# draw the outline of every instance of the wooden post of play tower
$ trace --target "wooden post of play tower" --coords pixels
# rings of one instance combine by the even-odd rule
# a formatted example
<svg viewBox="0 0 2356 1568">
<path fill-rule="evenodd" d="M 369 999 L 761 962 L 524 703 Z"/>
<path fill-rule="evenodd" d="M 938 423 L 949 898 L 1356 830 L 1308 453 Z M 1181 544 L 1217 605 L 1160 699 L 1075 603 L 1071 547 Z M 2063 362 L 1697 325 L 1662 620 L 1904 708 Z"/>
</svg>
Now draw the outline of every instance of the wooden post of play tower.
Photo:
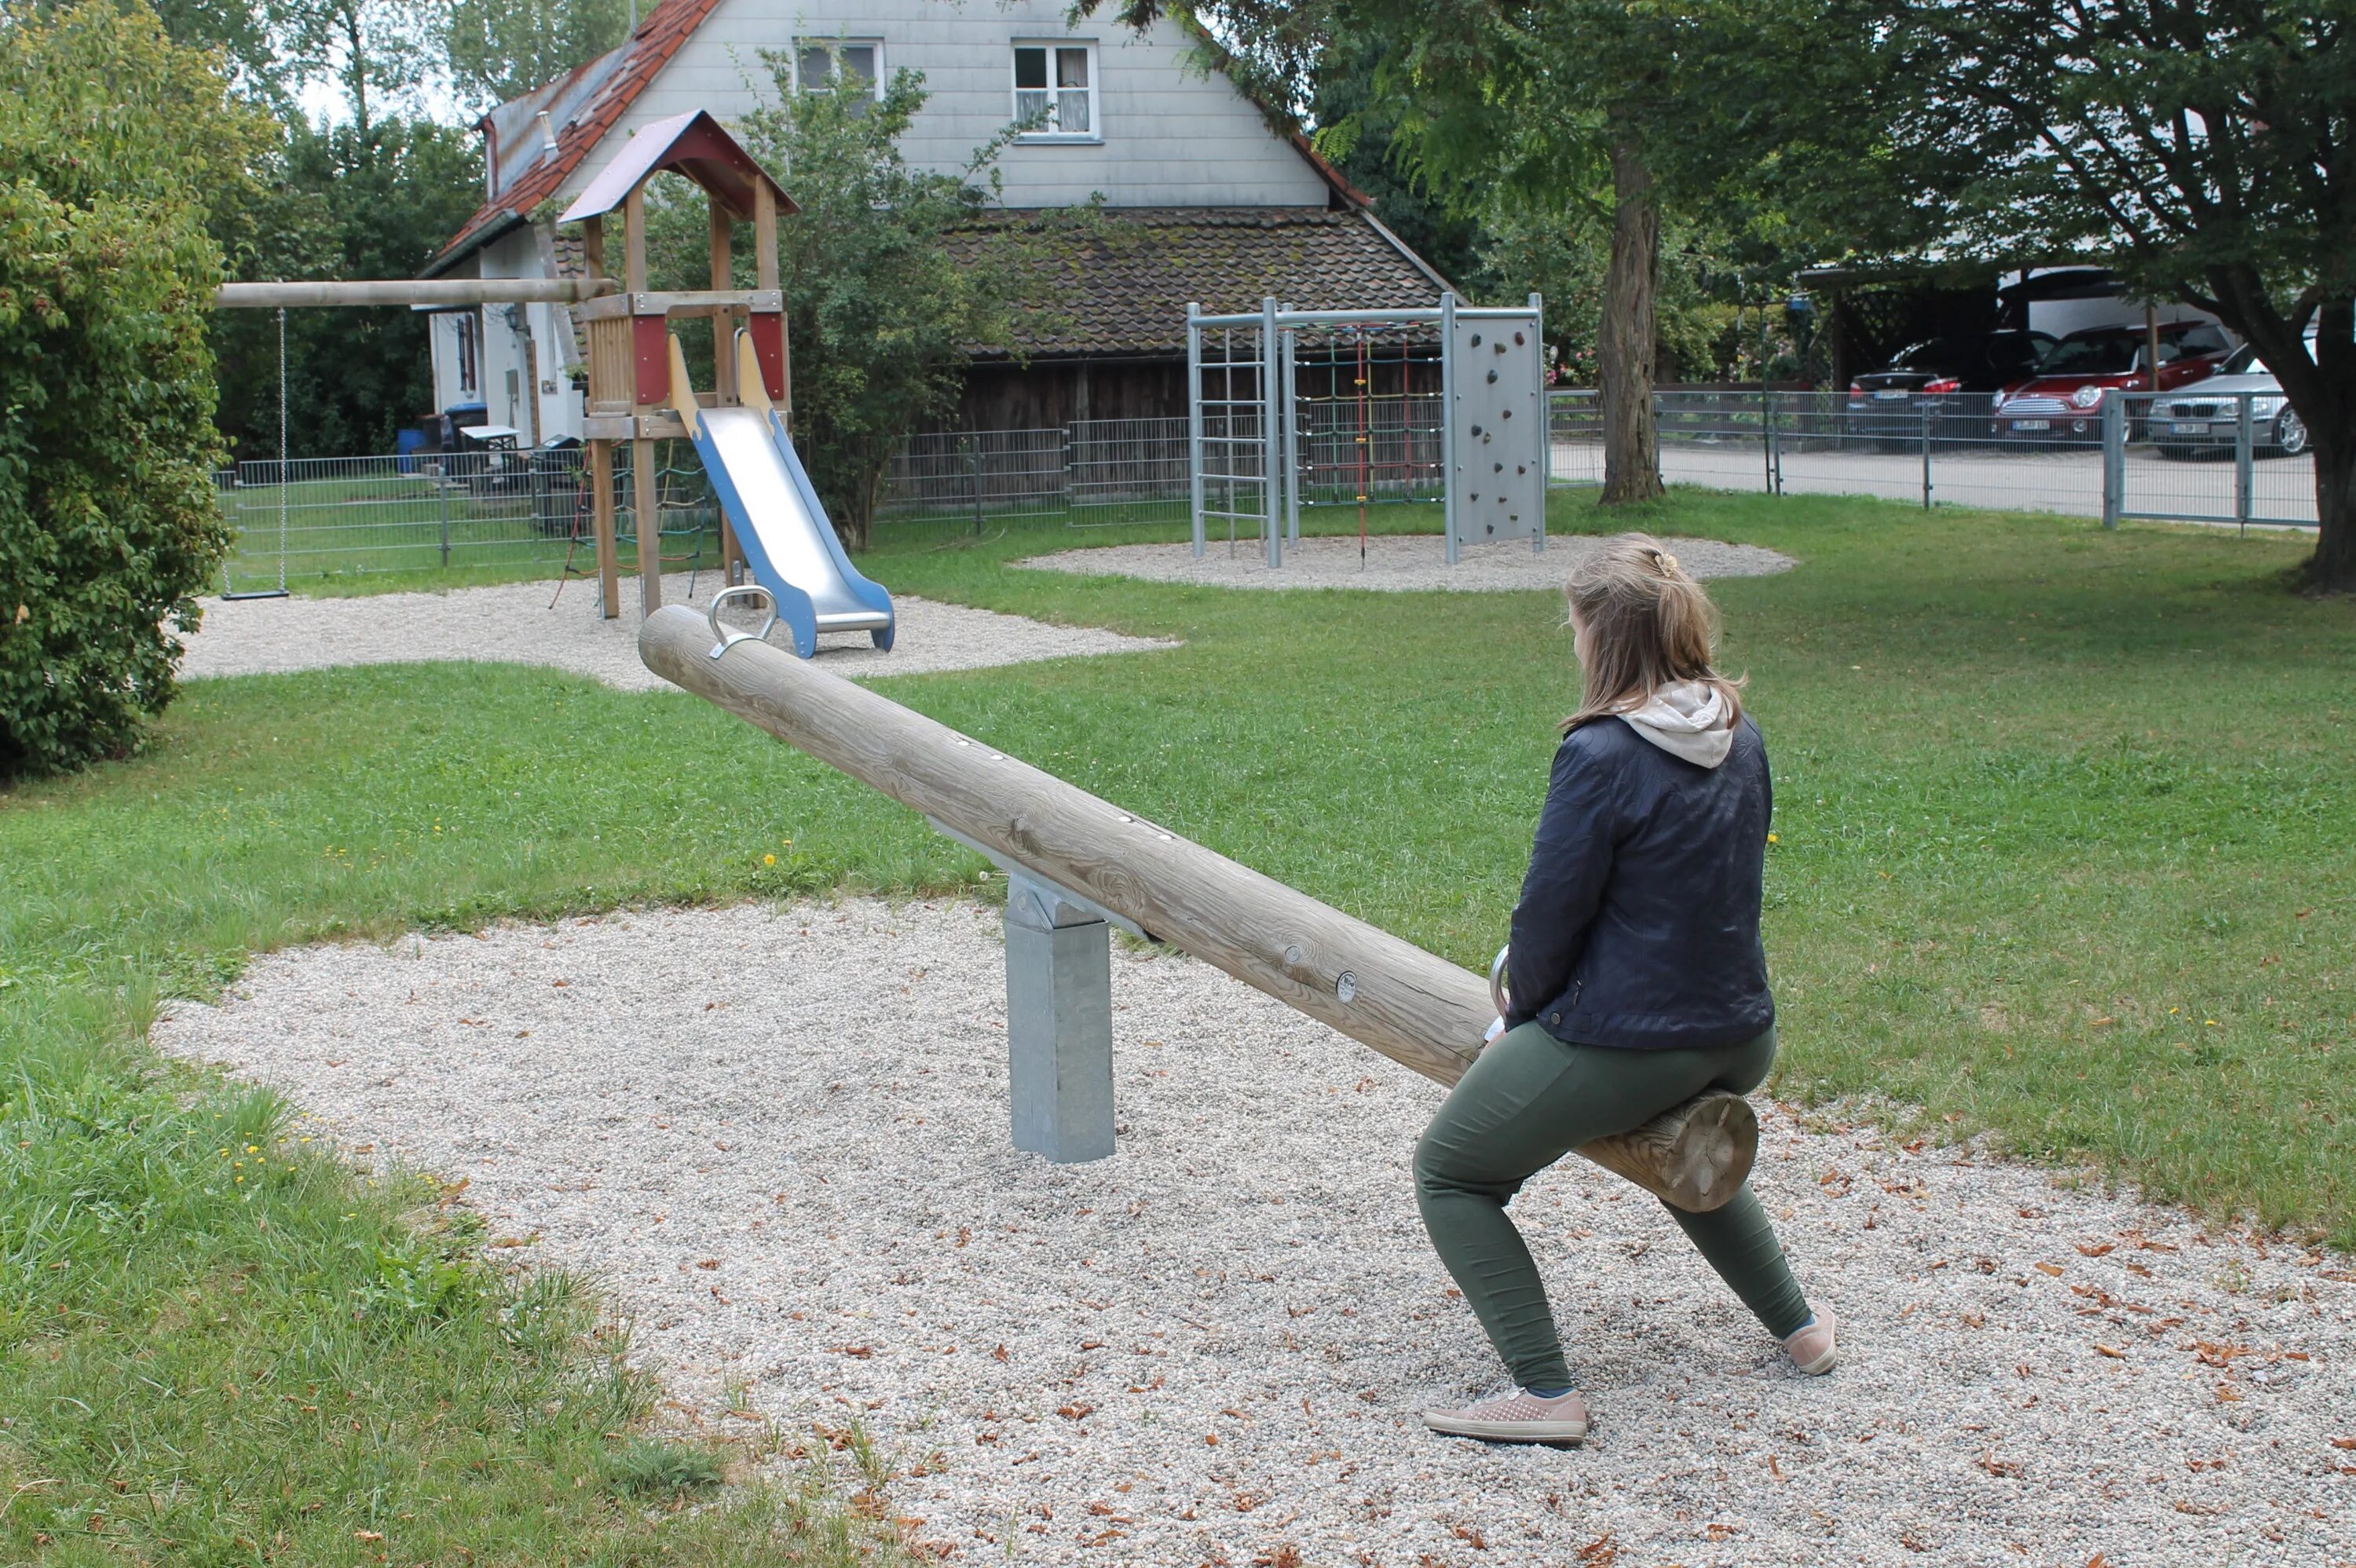
<svg viewBox="0 0 2356 1568">
<path fill-rule="evenodd" d="M 703 315 L 712 319 L 716 347 L 714 391 L 695 395 L 704 406 L 733 406 L 742 395 L 732 342 L 739 328 L 749 337 L 768 401 L 790 409 L 788 366 L 776 247 L 776 218 L 798 210 L 774 180 L 707 112 L 695 112 L 652 123 L 637 132 L 559 219 L 583 225 L 585 264 L 593 285 L 608 277 L 605 219 L 618 210 L 622 226 L 622 290 L 592 297 L 576 311 L 588 336 L 587 441 L 603 612 L 609 619 L 620 614 L 614 485 L 614 447 L 628 442 L 642 612 L 650 615 L 662 603 L 657 443 L 689 434 L 670 402 L 669 318 Z M 659 293 L 649 288 L 644 189 L 650 177 L 668 169 L 704 190 L 710 204 L 708 289 Z M 754 224 L 757 288 L 733 288 L 732 228 L 740 219 Z M 736 539 L 723 522 L 723 575 L 734 581 L 741 560 Z"/>
</svg>

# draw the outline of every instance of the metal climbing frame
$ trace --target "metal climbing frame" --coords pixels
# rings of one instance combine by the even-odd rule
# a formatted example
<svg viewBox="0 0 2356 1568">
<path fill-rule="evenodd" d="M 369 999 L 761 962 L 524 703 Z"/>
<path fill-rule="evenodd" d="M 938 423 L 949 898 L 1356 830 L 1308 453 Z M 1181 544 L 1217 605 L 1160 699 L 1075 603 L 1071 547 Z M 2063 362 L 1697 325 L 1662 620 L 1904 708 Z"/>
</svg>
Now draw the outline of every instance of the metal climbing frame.
<svg viewBox="0 0 2356 1568">
<path fill-rule="evenodd" d="M 1280 565 L 1280 497 L 1271 477 L 1282 470 L 1276 443 L 1281 421 L 1274 300 L 1269 299 L 1260 315 L 1221 318 L 1213 329 L 1192 303 L 1188 307 L 1190 507 L 1194 555 L 1204 554 L 1212 520 L 1225 519 L 1231 549 L 1244 523 L 1265 543 L 1270 566 Z"/>
<path fill-rule="evenodd" d="M 1302 505 L 1356 503 L 1362 521 L 1370 500 L 1441 500 L 1447 560 L 1456 562 L 1462 546 L 1526 538 L 1542 550 L 1548 460 L 1542 298 L 1533 293 L 1524 308 L 1472 308 L 1447 293 L 1436 307 L 1391 310 L 1293 310 L 1268 297 L 1257 313 L 1212 316 L 1188 305 L 1190 507 L 1194 552 L 1202 555 L 1217 519 L 1226 519 L 1229 539 L 1257 534 L 1271 568 L 1281 564 L 1283 543 L 1298 539 Z"/>
</svg>

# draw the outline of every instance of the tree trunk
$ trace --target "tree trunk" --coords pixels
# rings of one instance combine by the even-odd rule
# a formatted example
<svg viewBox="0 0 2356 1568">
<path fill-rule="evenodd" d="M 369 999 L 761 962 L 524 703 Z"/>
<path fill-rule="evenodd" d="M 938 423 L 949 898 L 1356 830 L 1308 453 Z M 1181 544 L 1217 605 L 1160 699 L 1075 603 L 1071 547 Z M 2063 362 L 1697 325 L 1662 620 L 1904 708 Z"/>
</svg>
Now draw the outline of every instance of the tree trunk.
<svg viewBox="0 0 2356 1568">
<path fill-rule="evenodd" d="M 2319 528 L 2316 549 L 2306 569 L 2306 583 L 2310 592 L 2339 594 L 2356 593 L 2356 411 L 2334 409 L 2340 417 L 2310 425 Z"/>
<path fill-rule="evenodd" d="M 1631 139 L 1614 141 L 1611 155 L 1614 190 L 1613 233 L 1604 288 L 1599 346 L 1599 369 L 1605 443 L 1602 504 L 1648 501 L 1662 495 L 1653 398 L 1656 361 L 1656 299 L 1659 279 L 1659 221 L 1651 173 Z"/>
</svg>

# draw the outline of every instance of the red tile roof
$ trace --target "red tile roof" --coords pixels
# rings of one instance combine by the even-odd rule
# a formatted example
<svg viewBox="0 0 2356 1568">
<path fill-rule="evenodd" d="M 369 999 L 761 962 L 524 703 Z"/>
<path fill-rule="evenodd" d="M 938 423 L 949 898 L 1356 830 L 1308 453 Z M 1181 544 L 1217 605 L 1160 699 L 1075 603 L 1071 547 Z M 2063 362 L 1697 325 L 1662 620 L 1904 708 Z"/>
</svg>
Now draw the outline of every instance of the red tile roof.
<svg viewBox="0 0 2356 1568">
<path fill-rule="evenodd" d="M 498 145 L 501 135 L 537 139 L 536 114 L 547 110 L 558 133 L 554 155 L 537 151 L 514 172 L 498 179 L 497 191 L 444 245 L 424 270 L 428 278 L 444 272 L 475 250 L 526 220 L 536 207 L 556 195 L 566 179 L 616 124 L 625 112 L 713 9 L 718 0 L 662 0 L 618 48 L 486 115 L 479 124 L 486 133 L 486 159 L 497 174 L 505 169 L 515 151 Z"/>
</svg>

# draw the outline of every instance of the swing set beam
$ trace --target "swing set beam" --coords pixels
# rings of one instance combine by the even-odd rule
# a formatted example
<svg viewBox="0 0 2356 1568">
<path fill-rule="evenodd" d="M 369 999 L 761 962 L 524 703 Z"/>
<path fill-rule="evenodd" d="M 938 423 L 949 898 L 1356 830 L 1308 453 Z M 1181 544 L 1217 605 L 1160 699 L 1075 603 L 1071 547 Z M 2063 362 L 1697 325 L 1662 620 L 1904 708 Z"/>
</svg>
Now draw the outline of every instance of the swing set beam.
<svg viewBox="0 0 2356 1568">
<path fill-rule="evenodd" d="M 216 309 L 258 309 L 328 306 L 397 306 L 451 307 L 506 304 L 576 304 L 620 290 L 616 279 L 462 279 L 226 283 L 218 287 L 213 303 Z"/>
</svg>

